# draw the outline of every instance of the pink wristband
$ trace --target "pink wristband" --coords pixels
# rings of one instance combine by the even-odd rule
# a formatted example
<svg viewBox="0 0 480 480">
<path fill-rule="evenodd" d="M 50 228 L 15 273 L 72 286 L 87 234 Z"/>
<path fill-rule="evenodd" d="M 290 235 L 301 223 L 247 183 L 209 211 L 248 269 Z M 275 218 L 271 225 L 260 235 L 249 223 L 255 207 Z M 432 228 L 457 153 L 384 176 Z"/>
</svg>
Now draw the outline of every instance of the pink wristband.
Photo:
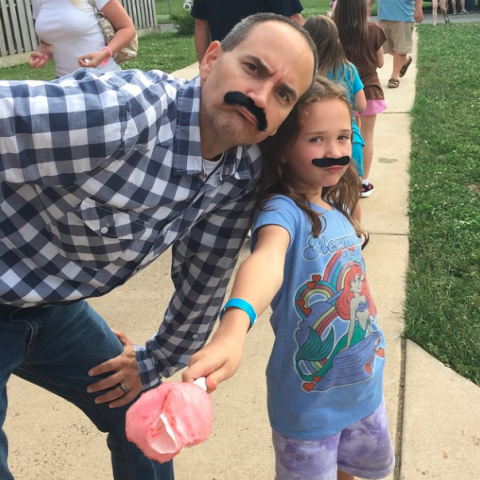
<svg viewBox="0 0 480 480">
<path fill-rule="evenodd" d="M 101 65 L 101 66 L 105 66 L 110 58 L 113 56 L 113 52 L 111 48 L 107 46 L 104 47 L 103 46 L 101 50 L 107 50 L 109 53 L 109 57 L 102 62 Z"/>
</svg>

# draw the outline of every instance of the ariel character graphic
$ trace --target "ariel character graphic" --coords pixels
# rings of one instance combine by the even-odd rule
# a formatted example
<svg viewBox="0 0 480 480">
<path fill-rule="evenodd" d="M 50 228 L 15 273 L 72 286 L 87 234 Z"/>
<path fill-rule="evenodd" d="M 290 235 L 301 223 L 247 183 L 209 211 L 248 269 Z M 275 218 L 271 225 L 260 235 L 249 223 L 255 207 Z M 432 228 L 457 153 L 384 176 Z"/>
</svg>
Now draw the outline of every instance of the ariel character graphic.
<svg viewBox="0 0 480 480">
<path fill-rule="evenodd" d="M 308 300 L 308 307 L 302 310 L 309 313 L 299 325 L 296 336 L 299 347 L 295 356 L 296 369 L 299 375 L 305 382 L 303 386 L 305 390 L 324 390 L 336 386 L 358 382 L 367 379 L 372 373 L 375 356 L 383 357 L 382 336 L 374 322 L 377 313 L 361 264 L 351 261 L 335 274 L 337 289 L 330 288 L 331 296 L 325 299 L 326 288 L 322 287 L 323 295 L 314 302 L 315 295 L 305 293 L 305 288 L 301 289 L 303 298 Z M 311 281 L 306 283 L 314 290 L 320 291 L 321 284 L 327 284 L 324 279 L 313 286 Z M 320 279 L 320 274 L 314 276 Z M 328 282 L 331 288 L 333 283 Z"/>
<path fill-rule="evenodd" d="M 341 348 L 346 349 L 362 340 L 369 333 L 371 333 L 370 327 L 372 317 L 375 317 L 377 313 L 375 305 L 371 297 L 366 278 L 360 265 L 358 264 L 353 264 L 346 274 L 344 280 L 344 288 L 337 301 L 336 308 L 339 315 L 342 319 L 349 321 L 349 327 L 345 345 Z"/>
</svg>

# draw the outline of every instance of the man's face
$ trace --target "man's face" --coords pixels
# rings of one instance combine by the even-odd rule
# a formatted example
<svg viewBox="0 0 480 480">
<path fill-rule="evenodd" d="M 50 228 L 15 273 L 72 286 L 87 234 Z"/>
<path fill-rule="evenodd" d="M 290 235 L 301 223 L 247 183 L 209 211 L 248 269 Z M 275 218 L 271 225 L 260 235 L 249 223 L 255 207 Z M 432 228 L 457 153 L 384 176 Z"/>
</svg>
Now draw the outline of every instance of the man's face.
<svg viewBox="0 0 480 480">
<path fill-rule="evenodd" d="M 215 41 L 208 50 L 202 62 L 200 72 L 202 83 L 201 106 L 200 116 L 203 154 L 208 158 L 236 145 L 246 145 L 259 143 L 269 136 L 274 134 L 288 115 L 299 98 L 311 84 L 314 65 L 313 55 L 304 37 L 289 25 L 280 22 L 268 21 L 255 26 L 241 43 L 231 51 L 225 53 Z M 257 108 L 262 109 L 265 115 L 266 125 L 259 126 L 257 118 L 247 106 L 225 101 L 225 95 L 229 92 L 237 92 L 251 99 Z"/>
</svg>

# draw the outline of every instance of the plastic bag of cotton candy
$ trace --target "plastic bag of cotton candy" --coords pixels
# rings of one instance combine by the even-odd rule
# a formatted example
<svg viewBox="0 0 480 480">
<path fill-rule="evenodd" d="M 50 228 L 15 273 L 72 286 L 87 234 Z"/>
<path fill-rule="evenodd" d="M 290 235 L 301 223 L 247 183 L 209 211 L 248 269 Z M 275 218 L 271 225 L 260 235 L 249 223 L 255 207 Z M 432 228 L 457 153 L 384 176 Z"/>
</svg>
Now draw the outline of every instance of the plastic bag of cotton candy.
<svg viewBox="0 0 480 480">
<path fill-rule="evenodd" d="M 193 383 L 175 382 L 168 382 L 144 393 L 128 410 L 126 416 L 126 434 L 129 441 L 135 443 L 142 452 L 149 458 L 162 463 L 170 460 L 180 452 L 182 448 L 193 446 L 209 438 L 213 421 L 213 406 L 209 395 L 206 391 L 206 385 L 205 378 L 200 378 Z"/>
</svg>

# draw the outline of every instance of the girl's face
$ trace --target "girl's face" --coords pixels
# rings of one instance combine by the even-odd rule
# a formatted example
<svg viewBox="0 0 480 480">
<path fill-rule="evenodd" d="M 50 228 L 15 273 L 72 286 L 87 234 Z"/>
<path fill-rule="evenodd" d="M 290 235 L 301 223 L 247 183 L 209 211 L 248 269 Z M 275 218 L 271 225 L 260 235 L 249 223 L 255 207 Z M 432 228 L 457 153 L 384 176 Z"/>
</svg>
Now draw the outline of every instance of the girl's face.
<svg viewBox="0 0 480 480">
<path fill-rule="evenodd" d="M 357 273 L 352 281 L 351 286 L 351 291 L 354 293 L 361 293 L 363 288 L 363 275 L 361 276 Z"/>
<path fill-rule="evenodd" d="M 312 159 L 331 158 L 337 159 L 344 156 L 351 156 L 352 121 L 349 107 L 341 99 L 330 99 L 332 100 L 319 101 L 305 107 L 301 113 L 301 125 L 299 137 L 291 149 L 284 155 L 284 160 L 289 167 L 289 171 L 293 174 L 297 182 L 305 187 L 304 192 L 310 197 L 321 193 L 321 188 L 336 185 L 347 169 L 349 165 L 343 166 L 319 167 L 312 163 Z"/>
</svg>

